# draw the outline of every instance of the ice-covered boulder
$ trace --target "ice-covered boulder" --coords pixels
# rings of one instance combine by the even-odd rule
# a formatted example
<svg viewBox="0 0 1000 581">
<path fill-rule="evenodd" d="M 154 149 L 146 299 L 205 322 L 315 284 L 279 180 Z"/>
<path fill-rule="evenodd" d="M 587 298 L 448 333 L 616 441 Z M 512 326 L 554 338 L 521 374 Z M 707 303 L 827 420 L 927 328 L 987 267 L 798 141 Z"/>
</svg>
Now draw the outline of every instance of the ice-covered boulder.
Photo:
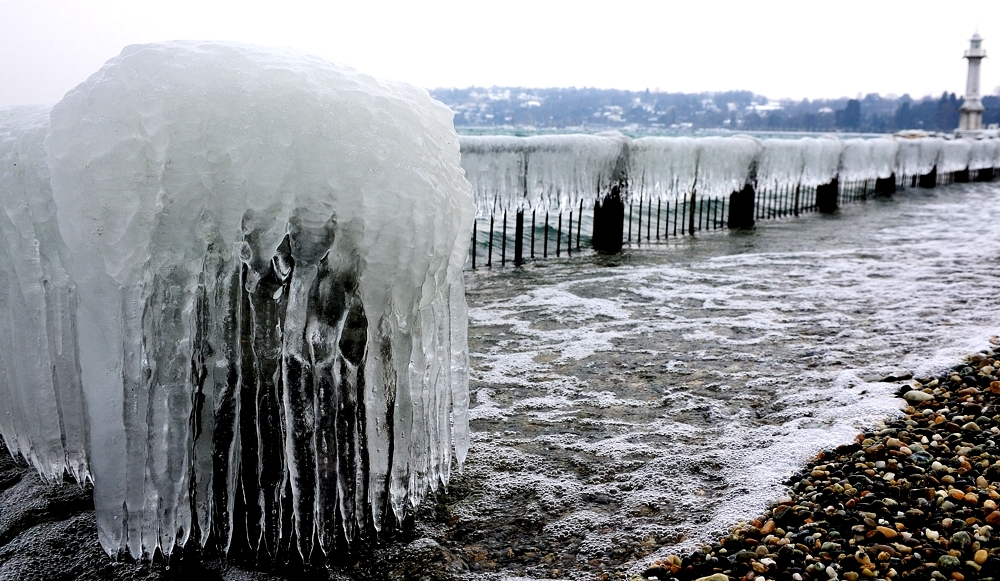
<svg viewBox="0 0 1000 581">
<path fill-rule="evenodd" d="M 0 421 L 5 439 L 33 458 L 43 473 L 93 474 L 100 542 L 110 554 L 125 550 L 137 557 L 170 552 L 192 540 L 276 556 L 289 549 L 314 562 L 350 540 L 403 515 L 449 477 L 453 454 L 462 462 L 468 446 L 465 300 L 461 277 L 474 211 L 469 183 L 464 179 L 450 111 L 413 86 L 382 81 L 300 53 L 224 43 L 171 42 L 127 48 L 53 107 L 50 120 L 41 110 L 0 131 L 4 161 L 28 151 L 24 175 L 3 171 L 2 197 L 10 222 L 0 225 L 5 238 L 39 243 L 10 249 L 0 263 L 4 284 L 24 295 L 23 319 L 0 320 L 26 337 L 22 348 L 3 345 L 3 373 L 21 373 L 6 389 L 18 391 L 47 365 L 71 367 L 78 363 L 65 331 L 77 327 L 80 377 L 89 415 L 89 466 L 78 446 L 87 436 L 65 413 L 62 386 L 41 382 L 36 403 L 10 398 L 18 425 Z M 57 209 L 60 237 L 72 255 L 66 261 L 52 222 Z"/>
</svg>

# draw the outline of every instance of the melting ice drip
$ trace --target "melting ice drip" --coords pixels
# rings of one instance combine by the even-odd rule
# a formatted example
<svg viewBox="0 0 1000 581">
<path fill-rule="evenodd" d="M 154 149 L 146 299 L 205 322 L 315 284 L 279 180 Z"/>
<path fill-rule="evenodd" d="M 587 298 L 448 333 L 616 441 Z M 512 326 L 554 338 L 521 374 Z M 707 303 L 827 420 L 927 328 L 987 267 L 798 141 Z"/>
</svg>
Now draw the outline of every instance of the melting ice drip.
<svg viewBox="0 0 1000 581">
<path fill-rule="evenodd" d="M 534 137 L 480 136 L 461 138 L 462 164 L 472 185 L 479 213 L 487 214 L 510 209 L 573 209 L 582 199 L 589 202 L 609 194 L 611 185 L 628 182 L 627 197 L 649 200 L 678 200 L 696 190 L 701 197 L 722 197 L 739 190 L 749 182 L 761 188 L 778 189 L 799 186 L 817 187 L 837 179 L 853 182 L 929 174 L 936 166 L 939 173 L 1000 167 L 1000 140 L 947 140 L 935 137 L 917 138 L 886 137 L 842 140 L 834 136 L 760 140 L 749 136 L 691 138 L 687 137 L 645 137 L 632 140 L 619 134 Z"/>
<path fill-rule="evenodd" d="M 404 515 L 450 475 L 453 452 L 460 466 L 468 449 L 466 308 L 461 273 L 473 217 L 472 197 L 459 164 L 459 148 L 449 110 L 414 87 L 383 81 L 298 53 L 221 43 L 176 42 L 128 47 L 51 109 L 0 109 L 1 204 L 0 307 L 0 431 L 11 449 L 22 453 L 50 480 L 67 473 L 93 481 L 100 542 L 112 555 L 125 550 L 137 558 L 169 553 L 190 541 L 258 555 L 321 562 L 332 552 Z"/>
</svg>

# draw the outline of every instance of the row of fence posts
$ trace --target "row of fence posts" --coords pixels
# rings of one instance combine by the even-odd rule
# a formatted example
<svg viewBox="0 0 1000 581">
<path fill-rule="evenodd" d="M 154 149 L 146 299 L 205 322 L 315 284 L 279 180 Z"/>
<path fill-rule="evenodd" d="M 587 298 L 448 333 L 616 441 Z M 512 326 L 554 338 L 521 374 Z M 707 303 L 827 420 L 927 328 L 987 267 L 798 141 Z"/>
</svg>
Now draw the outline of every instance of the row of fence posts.
<svg viewBox="0 0 1000 581">
<path fill-rule="evenodd" d="M 549 210 L 542 214 L 536 210 L 530 210 L 530 228 L 528 232 L 529 248 L 529 258 L 536 259 L 536 237 L 539 228 L 536 227 L 536 218 L 541 218 L 544 225 L 541 227 L 542 233 L 541 253 L 542 258 L 548 258 L 549 253 L 550 229 L 555 231 L 554 252 L 558 258 L 563 250 L 563 212 L 559 212 L 553 225 Z M 584 214 L 584 204 L 581 199 L 574 223 L 574 211 L 570 210 L 568 216 L 568 230 L 566 234 L 565 250 L 568 256 L 572 255 L 574 248 L 578 251 L 582 249 L 582 226 Z M 525 235 L 525 209 L 518 209 L 514 215 L 514 256 L 513 261 L 516 267 L 522 265 L 524 261 L 523 251 Z M 506 263 L 508 213 L 504 209 L 502 216 L 500 254 L 501 266 Z M 494 248 L 495 215 L 491 214 L 487 247 L 487 267 L 492 267 Z M 477 265 L 478 226 L 474 226 L 472 237 L 472 250 L 471 263 L 474 270 Z M 576 228 L 574 244 L 574 224 Z"/>
<path fill-rule="evenodd" d="M 625 244 L 650 244 L 707 230 L 752 228 L 758 220 L 773 219 L 816 212 L 827 214 L 836 212 L 841 205 L 866 200 L 871 196 L 887 196 L 907 187 L 933 188 L 937 185 L 975 181 L 991 181 L 997 173 L 993 168 L 938 174 L 936 166 L 930 173 L 918 176 L 894 175 L 879 179 L 841 182 L 838 178 L 816 187 L 798 185 L 756 189 L 750 183 L 726 198 L 698 198 L 696 191 L 673 204 L 659 199 L 625 203 L 622 194 L 625 184 L 613 185 L 609 194 L 594 202 L 593 213 L 586 217 L 593 223 L 589 244 L 596 252 L 612 254 L 621 252 Z M 554 229 L 554 255 L 559 258 L 564 248 L 567 256 L 582 250 L 584 238 L 582 234 L 586 206 L 581 199 L 579 207 L 568 211 L 568 226 L 564 243 L 563 211 L 559 211 L 553 219 L 551 212 L 519 209 L 514 212 L 513 264 L 520 267 L 525 261 L 523 250 L 527 239 L 530 260 L 536 260 L 536 238 L 541 235 L 541 258 L 548 258 Z M 506 266 L 508 214 L 505 209 L 500 216 L 500 244 L 495 245 L 495 214 L 490 214 L 485 267 L 492 268 L 495 246 L 499 245 L 500 266 Z M 471 268 L 477 269 L 478 218 L 472 234 Z M 526 234 L 525 221 L 530 215 L 530 226 Z M 536 220 L 541 221 L 543 226 L 536 227 Z"/>
</svg>

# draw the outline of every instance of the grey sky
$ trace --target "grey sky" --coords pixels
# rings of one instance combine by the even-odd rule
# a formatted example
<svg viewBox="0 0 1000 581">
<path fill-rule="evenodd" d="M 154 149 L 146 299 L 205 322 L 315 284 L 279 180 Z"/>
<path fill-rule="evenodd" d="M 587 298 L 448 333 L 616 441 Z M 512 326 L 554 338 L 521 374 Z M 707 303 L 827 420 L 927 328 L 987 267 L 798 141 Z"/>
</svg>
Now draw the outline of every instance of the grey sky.
<svg viewBox="0 0 1000 581">
<path fill-rule="evenodd" d="M 937 95 L 943 90 L 964 93 L 965 65 L 961 56 L 978 24 L 989 57 L 983 63 L 982 91 L 992 93 L 1000 84 L 1000 0 L 943 3 L 918 1 L 742 2 L 687 0 L 683 2 L 603 1 L 558 2 L 509 0 L 484 2 L 393 2 L 354 0 L 347 2 L 174 0 L 154 3 L 141 0 L 0 0 L 0 105 L 55 101 L 129 44 L 186 38 L 230 40 L 264 45 L 287 46 L 347 64 L 369 73 L 429 87 L 482 85 L 587 86 L 691 92 L 744 89 L 776 98 L 855 96 L 859 93 Z"/>
</svg>

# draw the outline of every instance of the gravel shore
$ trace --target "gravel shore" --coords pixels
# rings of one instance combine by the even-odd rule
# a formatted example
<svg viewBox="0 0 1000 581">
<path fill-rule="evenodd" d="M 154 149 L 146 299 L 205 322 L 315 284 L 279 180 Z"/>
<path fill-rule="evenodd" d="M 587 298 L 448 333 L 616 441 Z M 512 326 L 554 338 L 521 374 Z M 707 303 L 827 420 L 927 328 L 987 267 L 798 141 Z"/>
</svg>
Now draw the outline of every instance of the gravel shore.
<svg viewBox="0 0 1000 581">
<path fill-rule="evenodd" d="M 728 535 L 690 555 L 672 555 L 653 564 L 643 575 L 648 580 L 696 580 L 727 581 L 917 579 L 991 580 L 1000 576 L 1000 447 L 1000 339 L 993 338 L 990 348 L 974 355 L 941 377 L 907 380 L 898 394 L 907 401 L 904 417 L 857 436 L 856 442 L 818 455 L 810 465 L 788 481 L 791 496 L 780 499 L 760 518 L 735 526 Z"/>
</svg>

